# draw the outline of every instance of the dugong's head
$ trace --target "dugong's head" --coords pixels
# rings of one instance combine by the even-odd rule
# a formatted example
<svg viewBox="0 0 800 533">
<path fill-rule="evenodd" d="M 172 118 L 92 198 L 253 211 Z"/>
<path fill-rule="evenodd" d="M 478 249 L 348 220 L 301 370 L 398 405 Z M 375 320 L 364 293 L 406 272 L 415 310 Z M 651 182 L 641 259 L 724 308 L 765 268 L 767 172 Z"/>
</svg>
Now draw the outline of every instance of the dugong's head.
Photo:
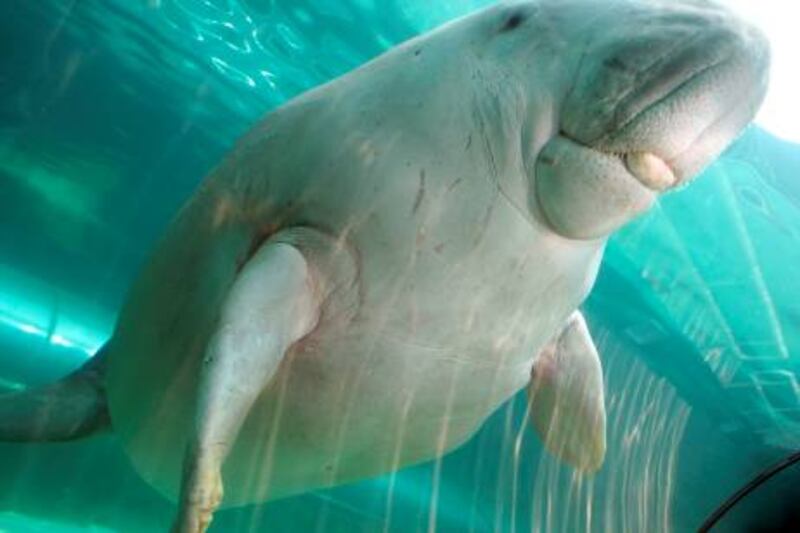
<svg viewBox="0 0 800 533">
<path fill-rule="evenodd" d="M 704 0 L 541 0 L 498 5 L 475 18 L 482 36 L 471 43 L 476 49 L 476 68 L 491 73 L 497 84 L 487 90 L 493 94 L 520 95 L 513 103 L 505 102 L 504 120 L 513 113 L 521 117 L 519 129 L 522 178 L 512 195 L 523 196 L 531 213 L 557 233 L 572 239 L 600 239 L 651 205 L 657 195 L 689 181 L 730 143 L 753 117 L 765 94 L 769 55 L 766 38 L 720 5 Z"/>
</svg>

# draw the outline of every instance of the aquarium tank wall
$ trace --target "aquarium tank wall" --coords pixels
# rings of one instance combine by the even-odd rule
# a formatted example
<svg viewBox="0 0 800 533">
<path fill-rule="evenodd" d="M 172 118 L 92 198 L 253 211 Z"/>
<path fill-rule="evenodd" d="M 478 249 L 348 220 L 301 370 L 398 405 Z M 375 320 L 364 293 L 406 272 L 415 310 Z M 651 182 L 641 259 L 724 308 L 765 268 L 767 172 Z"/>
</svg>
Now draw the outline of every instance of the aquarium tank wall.
<svg viewBox="0 0 800 533">
<path fill-rule="evenodd" d="M 530 411 L 524 389 L 497 408 L 474 435 L 450 453 L 375 477 L 216 512 L 210 532 L 579 532 L 696 531 L 726 500 L 749 483 L 752 490 L 718 520 L 711 531 L 777 531 L 800 527 L 796 503 L 800 495 L 800 468 L 785 462 L 766 482 L 751 481 L 800 449 L 800 104 L 800 86 L 793 63 L 798 9 L 785 2 L 740 0 L 728 4 L 765 31 L 772 44 L 771 84 L 762 111 L 738 139 L 686 189 L 661 197 L 649 211 L 614 234 L 608 242 L 593 291 L 581 307 L 602 361 L 606 417 L 606 453 L 603 467 L 592 475 L 581 473 L 547 453 L 528 422 Z M 108 341 L 133 281 L 177 212 L 251 125 L 292 98 L 348 72 L 404 41 L 491 4 L 489 0 L 6 0 L 0 4 L 0 404 L 14 394 L 56 381 L 87 362 Z M 177 508 L 140 477 L 114 431 L 63 442 L 0 442 L 0 532 L 167 532 Z"/>
</svg>

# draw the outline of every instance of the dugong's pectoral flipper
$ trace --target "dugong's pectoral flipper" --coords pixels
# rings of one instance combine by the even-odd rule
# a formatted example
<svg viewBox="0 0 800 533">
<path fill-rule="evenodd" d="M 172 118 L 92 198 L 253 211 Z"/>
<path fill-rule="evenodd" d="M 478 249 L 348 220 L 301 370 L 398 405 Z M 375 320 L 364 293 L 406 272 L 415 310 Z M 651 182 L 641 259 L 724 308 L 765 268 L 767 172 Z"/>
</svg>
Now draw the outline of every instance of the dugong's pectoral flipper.
<svg viewBox="0 0 800 533">
<path fill-rule="evenodd" d="M 173 531 L 177 533 L 200 533 L 205 531 L 222 497 L 221 466 L 232 446 L 252 405 L 274 374 L 287 349 L 315 327 L 319 314 L 319 303 L 311 268 L 303 254 L 292 244 L 271 240 L 261 246 L 239 274 L 225 299 L 216 330 L 207 348 L 198 393 L 194 433 L 190 436 L 185 458 L 178 515 Z"/>
<path fill-rule="evenodd" d="M 548 451 L 580 470 L 592 472 L 600 468 L 604 459 L 606 444 L 605 432 L 606 418 L 604 401 L 602 369 L 598 355 L 583 317 L 577 310 L 567 322 L 560 334 L 543 349 L 534 365 L 528 391 L 532 423 Z"/>
<path fill-rule="evenodd" d="M 65 441 L 88 436 L 109 427 L 110 422 L 106 401 L 104 382 L 106 349 L 102 348 L 96 355 L 77 370 L 57 382 L 18 392 L 9 393 L 0 395 L 0 441 L 26 442 L 31 441 Z"/>
</svg>

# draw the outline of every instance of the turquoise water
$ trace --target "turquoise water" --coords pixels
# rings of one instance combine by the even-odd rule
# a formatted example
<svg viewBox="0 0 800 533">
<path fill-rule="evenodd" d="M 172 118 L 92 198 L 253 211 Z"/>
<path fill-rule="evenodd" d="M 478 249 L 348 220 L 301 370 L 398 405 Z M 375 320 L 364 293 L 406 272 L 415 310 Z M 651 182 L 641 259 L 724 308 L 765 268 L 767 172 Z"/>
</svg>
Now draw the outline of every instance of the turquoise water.
<svg viewBox="0 0 800 533">
<path fill-rule="evenodd" d="M 218 513 L 211 531 L 467 531 L 691 531 L 738 485 L 800 444 L 798 382 L 800 339 L 800 148 L 754 126 L 689 189 L 665 198 L 655 209 L 612 239 L 595 289 L 585 309 L 604 360 L 609 420 L 609 453 L 603 470 L 592 479 L 581 479 L 546 455 L 524 423 L 524 399 L 519 396 L 493 416 L 474 439 L 439 462 L 406 469 L 394 475 L 262 505 Z M 355 67 L 394 44 L 489 2 L 400 0 L 102 1 L 94 2 L 9 0 L 0 5 L 0 264 L 0 386 L 8 390 L 51 381 L 75 367 L 106 340 L 130 282 L 161 231 L 201 179 L 252 122 L 287 99 Z M 164 531 L 175 511 L 135 474 L 112 435 L 56 446 L 0 444 L 0 531 Z M 719 528 L 739 532 L 755 521 L 781 516 L 784 502 L 796 502 L 798 473 L 789 470 L 737 508 Z"/>
</svg>

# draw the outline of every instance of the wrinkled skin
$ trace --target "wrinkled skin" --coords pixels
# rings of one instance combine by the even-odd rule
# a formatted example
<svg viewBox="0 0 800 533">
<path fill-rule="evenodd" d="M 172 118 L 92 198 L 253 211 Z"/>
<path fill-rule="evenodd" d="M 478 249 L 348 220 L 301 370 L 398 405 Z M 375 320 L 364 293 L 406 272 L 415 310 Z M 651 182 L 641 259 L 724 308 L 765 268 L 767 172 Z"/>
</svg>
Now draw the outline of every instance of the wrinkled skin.
<svg viewBox="0 0 800 533">
<path fill-rule="evenodd" d="M 108 399 L 113 425 L 139 473 L 166 496 L 175 499 L 205 349 L 215 329 L 220 306 L 243 264 L 263 240 L 289 227 L 312 227 L 340 243 L 341 252 L 317 269 L 336 291 L 323 303 L 318 326 L 290 350 L 251 411 L 224 466 L 225 506 L 258 501 L 375 475 L 438 456 L 466 441 L 495 409 L 528 383 L 536 357 L 591 291 L 607 235 L 648 207 L 660 193 L 689 180 L 730 142 L 753 116 L 764 92 L 768 51 L 762 36 L 713 4 L 701 1 L 551 0 L 498 5 L 404 44 L 350 74 L 299 97 L 265 118 L 245 137 L 179 214 L 131 291 L 109 348 Z M 313 260 L 315 247 L 300 243 L 299 249 Z"/>
</svg>

